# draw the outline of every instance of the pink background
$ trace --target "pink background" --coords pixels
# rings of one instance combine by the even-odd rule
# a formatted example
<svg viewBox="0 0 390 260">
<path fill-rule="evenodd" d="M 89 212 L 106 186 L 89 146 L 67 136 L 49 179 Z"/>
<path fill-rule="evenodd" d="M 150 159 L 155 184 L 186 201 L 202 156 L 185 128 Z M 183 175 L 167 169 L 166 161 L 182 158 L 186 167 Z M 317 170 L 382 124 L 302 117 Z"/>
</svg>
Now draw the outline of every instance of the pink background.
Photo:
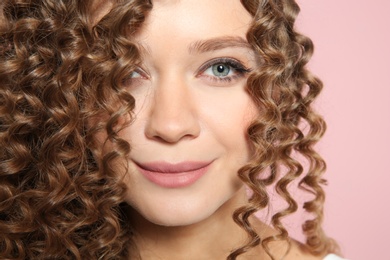
<svg viewBox="0 0 390 260">
<path fill-rule="evenodd" d="M 325 87 L 321 97 L 317 104 L 317 110 L 324 115 L 329 126 L 325 137 L 318 147 L 328 164 L 326 176 L 329 182 L 327 189 L 326 220 L 325 226 L 328 234 L 338 240 L 345 257 L 353 260 L 390 259 L 390 187 L 390 45 L 390 0 L 297 0 L 301 6 L 301 12 L 298 22 L 298 28 L 314 40 L 316 48 L 315 54 L 310 65 L 311 70 L 324 81 Z"/>
</svg>

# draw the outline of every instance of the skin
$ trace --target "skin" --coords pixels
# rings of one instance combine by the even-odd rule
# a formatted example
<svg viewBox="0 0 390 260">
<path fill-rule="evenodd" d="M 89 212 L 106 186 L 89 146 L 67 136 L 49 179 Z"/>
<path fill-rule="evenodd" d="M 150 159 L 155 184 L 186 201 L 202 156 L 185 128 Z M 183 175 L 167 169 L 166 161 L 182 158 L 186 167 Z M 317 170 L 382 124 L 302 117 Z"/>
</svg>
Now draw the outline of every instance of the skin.
<svg viewBox="0 0 390 260">
<path fill-rule="evenodd" d="M 231 71 L 230 75 L 238 77 L 228 82 L 219 79 L 208 69 L 202 71 L 202 66 L 212 60 L 227 57 L 242 61 L 243 65 L 248 68 L 256 66 L 251 49 L 240 47 L 230 47 L 207 52 L 198 51 L 194 45 L 197 41 L 206 41 L 217 37 L 234 36 L 245 38 L 245 33 L 251 18 L 241 6 L 234 1 L 228 1 L 225 8 L 216 12 L 217 7 L 221 8 L 217 1 L 180 1 L 168 2 L 154 2 L 154 8 L 141 31 L 136 38 L 143 50 L 143 63 L 126 87 L 136 100 L 135 119 L 131 126 L 122 132 L 122 137 L 129 141 L 132 146 L 129 165 L 132 170 L 127 184 L 131 188 L 128 193 L 128 202 L 150 222 L 166 226 L 188 226 L 214 216 L 215 212 L 223 205 L 234 197 L 239 196 L 242 185 L 237 176 L 237 171 L 250 159 L 250 151 L 245 132 L 256 111 L 251 99 L 245 90 L 245 77 Z M 170 163 L 179 163 L 185 161 L 213 161 L 206 174 L 195 183 L 187 187 L 172 189 L 158 186 L 145 178 L 136 168 L 134 162 L 149 163 L 147 162 L 162 161 Z"/>
<path fill-rule="evenodd" d="M 242 245 L 247 237 L 246 233 L 234 223 L 231 217 L 235 209 L 247 202 L 247 195 L 242 183 L 237 176 L 237 171 L 251 159 L 251 148 L 246 135 L 246 130 L 251 121 L 260 113 L 245 89 L 245 84 L 248 73 L 235 69 L 226 59 L 233 60 L 249 71 L 259 66 L 254 57 L 253 51 L 245 42 L 245 36 L 252 18 L 238 0 L 174 0 L 153 1 L 153 8 L 141 30 L 136 36 L 135 40 L 141 47 L 143 62 L 124 85 L 136 100 L 135 117 L 131 125 L 120 132 L 121 137 L 130 142 L 132 147 L 128 163 L 129 171 L 123 180 L 128 187 L 127 200 L 133 209 L 130 213 L 136 233 L 136 243 L 143 259 L 225 259 L 233 249 Z M 135 162 L 147 163 L 156 161 L 174 163 L 186 161 L 208 161 L 212 162 L 204 175 L 194 183 L 188 186 L 177 188 L 162 187 L 145 178 L 137 167 Z M 322 259 L 308 255 L 294 242 L 291 249 L 285 259 Z M 270 259 L 260 246 L 243 255 L 239 259 Z M 284 241 L 271 244 L 271 249 L 279 260 L 286 254 L 288 247 Z M 253 224 L 261 236 L 268 236 L 276 233 L 254 217 Z M 214 75 L 218 65 L 222 65 L 224 72 L 229 71 L 227 76 Z"/>
</svg>

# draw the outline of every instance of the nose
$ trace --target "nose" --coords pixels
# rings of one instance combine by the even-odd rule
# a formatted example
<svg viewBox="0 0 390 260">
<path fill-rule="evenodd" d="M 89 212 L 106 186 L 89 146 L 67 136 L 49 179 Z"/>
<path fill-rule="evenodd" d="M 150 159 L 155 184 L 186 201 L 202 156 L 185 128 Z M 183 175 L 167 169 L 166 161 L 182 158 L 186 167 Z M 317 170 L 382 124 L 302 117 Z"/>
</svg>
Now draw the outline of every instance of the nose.
<svg viewBox="0 0 390 260">
<path fill-rule="evenodd" d="M 145 133 L 148 138 L 168 143 L 176 143 L 183 139 L 194 139 L 200 134 L 200 127 L 191 91 L 183 80 L 171 77 L 170 79 L 160 79 L 154 92 L 153 99 L 146 126 Z"/>
</svg>

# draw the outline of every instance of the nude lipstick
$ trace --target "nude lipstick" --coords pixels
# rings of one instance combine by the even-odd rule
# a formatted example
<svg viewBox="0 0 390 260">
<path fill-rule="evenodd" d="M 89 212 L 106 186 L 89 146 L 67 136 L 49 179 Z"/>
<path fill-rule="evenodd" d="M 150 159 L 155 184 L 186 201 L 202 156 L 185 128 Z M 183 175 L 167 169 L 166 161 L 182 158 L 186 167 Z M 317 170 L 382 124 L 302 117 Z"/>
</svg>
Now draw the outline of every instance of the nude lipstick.
<svg viewBox="0 0 390 260">
<path fill-rule="evenodd" d="M 199 179 L 206 173 L 213 161 L 186 161 L 181 163 L 173 164 L 165 162 L 155 162 L 141 163 L 135 162 L 140 172 L 150 181 L 162 187 L 169 188 L 177 188 L 189 186 L 196 182 Z"/>
</svg>

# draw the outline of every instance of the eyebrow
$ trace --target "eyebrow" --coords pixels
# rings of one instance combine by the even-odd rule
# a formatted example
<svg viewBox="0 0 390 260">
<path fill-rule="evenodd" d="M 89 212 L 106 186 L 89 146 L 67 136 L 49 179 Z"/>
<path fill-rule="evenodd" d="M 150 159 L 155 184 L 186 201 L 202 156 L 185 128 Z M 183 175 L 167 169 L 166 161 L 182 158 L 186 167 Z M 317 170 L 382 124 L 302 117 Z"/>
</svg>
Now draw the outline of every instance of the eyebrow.
<svg viewBox="0 0 390 260">
<path fill-rule="evenodd" d="M 220 37 L 211 38 L 206 40 L 199 40 L 191 43 L 188 48 L 188 52 L 191 54 L 195 54 L 214 51 L 226 48 L 245 48 L 253 51 L 253 47 L 243 38 L 238 36 L 224 36 Z M 149 45 L 140 43 L 135 43 L 141 52 L 146 54 L 151 55 L 151 50 Z"/>
<path fill-rule="evenodd" d="M 234 47 L 243 48 L 247 48 L 251 50 L 253 50 L 252 46 L 243 38 L 238 36 L 221 36 L 223 37 L 218 37 L 205 40 L 201 40 L 191 43 L 188 49 L 190 54 L 195 53 L 200 53 L 213 51 L 221 49 Z"/>
</svg>

